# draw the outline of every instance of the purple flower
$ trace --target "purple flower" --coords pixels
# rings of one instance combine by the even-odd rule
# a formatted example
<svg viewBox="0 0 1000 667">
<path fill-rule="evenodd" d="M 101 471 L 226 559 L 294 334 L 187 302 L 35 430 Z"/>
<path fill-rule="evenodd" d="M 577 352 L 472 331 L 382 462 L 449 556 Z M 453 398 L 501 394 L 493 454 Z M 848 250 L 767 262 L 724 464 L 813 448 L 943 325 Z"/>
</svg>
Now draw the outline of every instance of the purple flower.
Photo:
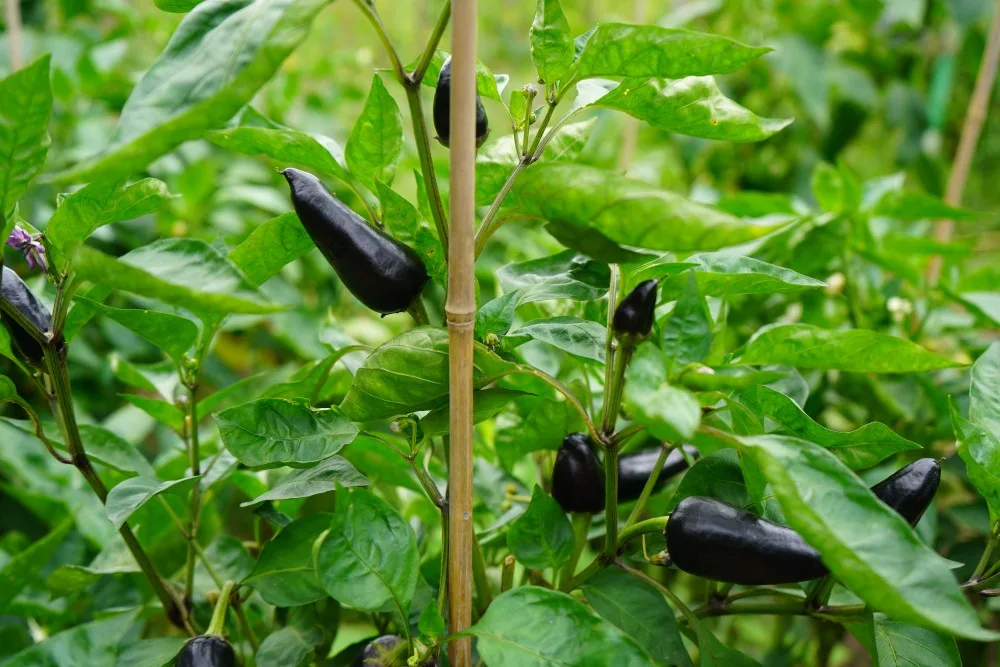
<svg viewBox="0 0 1000 667">
<path fill-rule="evenodd" d="M 30 269 L 34 269 L 40 266 L 43 270 L 47 270 L 47 265 L 44 246 L 33 236 L 23 229 L 19 227 L 15 227 L 6 242 L 6 244 L 24 255 Z"/>
</svg>

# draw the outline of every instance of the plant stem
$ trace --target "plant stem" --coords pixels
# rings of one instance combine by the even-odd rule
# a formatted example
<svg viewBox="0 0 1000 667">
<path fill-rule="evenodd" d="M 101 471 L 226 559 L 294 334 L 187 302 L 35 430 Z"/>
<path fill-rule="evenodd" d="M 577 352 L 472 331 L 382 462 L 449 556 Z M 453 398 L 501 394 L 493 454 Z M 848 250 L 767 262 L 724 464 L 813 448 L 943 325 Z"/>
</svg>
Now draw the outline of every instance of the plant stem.
<svg viewBox="0 0 1000 667">
<path fill-rule="evenodd" d="M 394 71 L 399 82 L 405 85 L 406 81 L 406 72 L 382 22 L 380 17 L 375 9 L 373 4 L 370 4 L 364 0 L 353 0 L 372 25 L 390 60 Z"/>
<path fill-rule="evenodd" d="M 513 581 L 515 572 L 516 559 L 512 554 L 508 554 L 504 559 L 502 566 L 501 579 L 501 586 L 500 590 L 501 594 L 511 589 L 513 585 Z"/>
<path fill-rule="evenodd" d="M 424 303 L 421 297 L 419 295 L 409 307 L 406 312 L 410 314 L 417 326 L 424 326 L 430 323 L 429 317 Z"/>
<path fill-rule="evenodd" d="M 230 580 L 225 582 L 220 592 L 220 595 L 214 609 L 210 624 L 206 632 L 207 635 L 224 636 L 224 632 L 226 613 L 228 609 L 235 585 L 234 581 Z"/>
<path fill-rule="evenodd" d="M 665 528 L 669 518 L 669 514 L 664 516 L 651 518 L 633 524 L 623 529 L 619 535 L 619 544 L 623 545 L 633 538 L 639 535 L 662 532 Z"/>
<path fill-rule="evenodd" d="M 48 341 L 43 347 L 46 369 L 52 384 L 50 400 L 54 412 L 57 416 L 73 464 L 85 478 L 103 505 L 106 501 L 108 491 L 92 465 L 84 449 L 76 420 L 71 388 L 64 356 L 59 350 L 62 341 Z M 163 607 L 169 620 L 194 637 L 195 633 L 186 610 L 169 588 L 169 584 L 159 575 L 149 557 L 128 525 L 124 523 L 119 530 L 120 534 Z"/>
<path fill-rule="evenodd" d="M 187 533 L 188 545 L 184 594 L 184 600 L 186 605 L 190 604 L 193 598 L 193 592 L 195 557 L 195 545 L 199 528 L 201 507 L 201 481 L 199 477 L 195 482 L 190 494 L 189 505 L 189 520 Z M 189 466 L 193 476 L 200 476 L 201 472 L 196 391 L 197 386 L 193 381 L 189 387 L 188 413 L 187 417 Z"/>
<path fill-rule="evenodd" d="M 406 93 L 421 169 L 427 192 L 428 201 L 442 247 L 445 254 L 449 254 L 449 226 L 444 211 L 442 200 L 433 164 L 429 134 L 425 116 L 419 94 L 420 84 L 408 84 L 406 86 Z"/>
<path fill-rule="evenodd" d="M 577 574 L 570 580 L 563 583 L 560 587 L 563 592 L 569 592 L 577 588 L 591 577 L 605 568 L 610 562 L 603 553 L 597 557 L 583 570 Z"/>
<path fill-rule="evenodd" d="M 970 576 L 969 581 L 974 584 L 979 583 L 988 566 L 989 566 L 994 552 L 1000 539 L 1000 520 L 998 520 L 993 527 L 982 555 L 972 575 Z"/>
<path fill-rule="evenodd" d="M 408 77 L 410 81 L 416 84 L 420 84 L 425 75 L 439 43 L 450 20 L 451 14 L 451 0 L 446 0 L 445 5 L 440 15 L 429 40 L 414 72 Z"/>
<path fill-rule="evenodd" d="M 550 122 L 558 103 L 549 103 L 546 113 L 536 133 L 531 146 L 526 152 L 527 162 L 530 164 L 538 160 L 541 155 L 538 150 L 545 130 Z"/>
<path fill-rule="evenodd" d="M 602 418 L 602 432 L 605 437 L 612 435 L 614 431 L 620 411 L 625 381 L 625 373 L 629 362 L 634 351 L 634 347 L 631 343 L 625 342 L 621 346 L 615 356 L 612 373 L 610 389 L 606 390 Z"/>
<path fill-rule="evenodd" d="M 630 515 L 627 520 L 623 533 L 629 529 L 638 519 L 645 507 L 652 492 L 655 487 L 672 447 L 671 445 L 664 443 L 648 479 Z"/>
<path fill-rule="evenodd" d="M 606 526 L 605 547 L 604 552 L 608 557 L 612 557 L 616 554 L 618 546 L 618 458 L 618 446 L 614 444 L 608 444 L 605 449 L 604 461 L 605 473 L 605 508 Z"/>
<path fill-rule="evenodd" d="M 573 522 L 575 538 L 574 550 L 569 560 L 566 564 L 561 574 L 559 581 L 560 585 L 571 580 L 574 574 L 580 558 L 587 542 L 587 538 L 592 519 L 592 515 L 588 513 L 578 513 L 573 515 Z"/>
<path fill-rule="evenodd" d="M 582 403 L 568 388 L 555 378 L 533 367 L 521 365 L 514 369 L 492 377 L 494 380 L 510 374 L 520 373 L 533 376 L 547 383 L 558 392 L 563 395 L 579 414 L 584 422 L 591 437 L 597 444 L 604 443 L 594 423 L 591 419 Z"/>
</svg>

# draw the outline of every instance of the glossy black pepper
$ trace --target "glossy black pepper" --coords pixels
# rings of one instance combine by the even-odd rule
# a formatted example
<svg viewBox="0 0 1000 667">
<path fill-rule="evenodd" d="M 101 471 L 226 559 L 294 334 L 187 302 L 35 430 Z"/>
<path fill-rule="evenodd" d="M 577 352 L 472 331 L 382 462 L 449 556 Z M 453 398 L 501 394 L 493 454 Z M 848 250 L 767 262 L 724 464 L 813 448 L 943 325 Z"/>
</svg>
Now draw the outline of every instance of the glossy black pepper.
<svg viewBox="0 0 1000 667">
<path fill-rule="evenodd" d="M 372 641 L 365 648 L 356 667 L 394 667 L 406 664 L 406 646 L 404 641 L 401 637 L 394 635 L 384 635 Z"/>
<path fill-rule="evenodd" d="M 185 643 L 175 661 L 175 667 L 236 667 L 237 661 L 234 649 L 224 638 L 212 635 L 203 635 L 194 638 Z"/>
<path fill-rule="evenodd" d="M 616 337 L 627 336 L 637 338 L 643 338 L 650 333 L 654 321 L 657 296 L 658 280 L 648 280 L 641 283 L 622 299 L 615 311 L 612 321 L 612 329 Z"/>
<path fill-rule="evenodd" d="M 352 210 L 332 195 L 318 178 L 301 170 L 289 168 L 282 172 L 290 186 L 292 203 L 299 218 L 311 238 L 351 293 L 369 308 L 384 315 L 404 311 L 418 298 L 429 277 L 424 264 L 415 251 L 370 225 Z"/>
<path fill-rule="evenodd" d="M 625 502 L 635 500 L 639 497 L 649 478 L 660 454 L 660 448 L 654 448 L 623 455 L 619 459 L 618 501 Z M 675 448 L 668 455 L 653 491 L 661 489 L 669 479 L 687 469 L 688 465 L 680 449 Z M 683 445 L 685 451 L 695 460 L 699 455 L 698 449 L 691 445 Z"/>
<path fill-rule="evenodd" d="M 0 280 L 0 290 L 4 299 L 23 315 L 28 322 L 33 325 L 39 334 L 43 334 L 51 330 L 51 315 L 43 303 L 37 299 L 16 272 L 4 266 Z M 43 363 L 43 348 L 33 335 L 4 311 L 2 319 L 19 353 L 32 365 L 39 366 Z"/>
<path fill-rule="evenodd" d="M 690 574 L 722 582 L 745 585 L 771 585 L 804 581 L 824 576 L 828 572 L 817 551 L 810 546 L 794 531 L 712 498 L 692 496 L 684 499 L 671 514 L 665 530 L 668 555 L 678 568 Z"/>
<path fill-rule="evenodd" d="M 940 483 L 941 467 L 937 460 L 929 458 L 922 458 L 910 464 L 871 488 L 874 494 L 887 505 L 895 510 L 913 526 L 918 522 L 932 501 Z"/>
<path fill-rule="evenodd" d="M 445 61 L 440 72 L 433 100 L 433 118 L 438 140 L 447 147 L 450 141 L 450 105 L 451 83 L 451 57 L 449 56 Z M 477 146 L 481 146 L 486 140 L 489 134 L 488 117 L 480 96 L 476 95 L 476 140 Z"/>
<path fill-rule="evenodd" d="M 598 513 L 604 510 L 604 488 L 605 480 L 602 466 L 592 447 L 592 441 L 587 433 L 575 433 L 565 436 L 556 458 L 552 476 L 552 496 L 566 512 Z"/>
</svg>

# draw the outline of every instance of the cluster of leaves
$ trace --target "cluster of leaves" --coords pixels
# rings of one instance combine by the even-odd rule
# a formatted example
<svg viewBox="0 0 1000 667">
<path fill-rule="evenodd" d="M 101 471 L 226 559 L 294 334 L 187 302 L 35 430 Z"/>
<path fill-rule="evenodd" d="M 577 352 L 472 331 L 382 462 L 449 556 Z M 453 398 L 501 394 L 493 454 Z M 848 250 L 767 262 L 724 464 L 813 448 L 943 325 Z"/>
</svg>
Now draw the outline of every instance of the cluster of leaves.
<svg viewBox="0 0 1000 667">
<path fill-rule="evenodd" d="M 477 157 L 476 194 L 481 216 L 475 251 L 483 253 L 474 350 L 476 623 L 467 632 L 486 665 L 687 665 L 695 653 L 702 664 L 799 664 L 845 658 L 847 632 L 880 664 L 959 665 L 959 646 L 975 660 L 995 634 L 981 626 L 994 576 L 1000 512 L 1000 309 L 995 271 L 970 244 L 929 239 L 929 225 L 941 218 L 982 226 L 985 215 L 952 206 L 894 176 L 864 178 L 836 151 L 812 168 L 807 192 L 738 191 L 711 204 L 664 187 L 662 178 L 628 178 L 593 154 L 608 123 L 635 118 L 659 148 L 674 150 L 674 135 L 709 146 L 782 140 L 791 119 L 762 117 L 728 97 L 716 77 L 759 67 L 768 50 L 704 32 L 605 22 L 576 37 L 558 0 L 538 0 L 529 35 L 533 85 L 506 91 L 511 78 L 478 65 L 477 84 L 495 131 Z M 390 631 L 403 636 L 414 664 L 433 661 L 446 641 L 443 560 L 447 537 L 448 335 L 442 326 L 411 327 L 405 315 L 377 322 L 337 286 L 276 184 L 271 165 L 299 165 L 325 177 L 341 198 L 422 256 L 434 281 L 424 298 L 439 323 L 446 285 L 446 165 L 435 162 L 422 111 L 446 56 L 433 39 L 405 68 L 372 1 L 350 7 L 388 48 L 391 69 L 377 71 L 345 141 L 290 127 L 258 109 L 274 78 L 326 14 L 319 0 L 157 2 L 162 11 L 184 13 L 165 48 L 134 87 L 125 82 L 117 128 L 96 156 L 67 148 L 62 69 L 45 55 L 0 82 L 3 238 L 17 227 L 43 248 L 47 264 L 29 284 L 52 306 L 54 339 L 65 342 L 69 362 L 29 368 L 0 329 L 0 353 L 8 360 L 0 397 L 13 411 L 0 419 L 4 517 L 0 562 L 0 653 L 7 664 L 163 665 L 171 663 L 190 632 L 206 628 L 214 598 L 227 580 L 240 584 L 228 633 L 247 665 L 349 665 L 371 637 Z M 722 588 L 655 565 L 663 537 L 634 530 L 638 517 L 662 517 L 688 496 L 712 496 L 792 527 L 821 553 L 832 580 L 779 588 Z M 678 483 L 599 518 L 572 521 L 548 494 L 554 453 L 567 432 L 588 431 L 628 452 L 654 443 L 692 443 L 702 455 Z M 867 486 L 911 458 L 946 457 L 946 498 L 914 530 L 874 498 Z M 623 293 L 650 278 L 660 281 L 654 333 L 635 350 L 618 395 L 609 314 Z M 814 122 L 827 123 L 809 76 L 794 76 L 814 52 L 803 40 L 782 42 L 777 55 Z M 82 480 L 78 451 L 86 452 L 107 492 L 104 502 Z M 829 86 L 843 94 L 853 66 L 825 63 Z M 935 255 L 945 258 L 944 280 L 934 285 L 925 276 Z M 92 62 L 77 73 L 86 83 L 112 76 Z M 597 432 L 609 411 L 620 417 L 618 434 Z M 409 144 L 398 97 L 405 93 L 414 136 Z M 67 194 L 56 197 L 35 179 L 43 171 Z M 776 647 L 765 642 L 771 627 L 792 630 Z M 243 229 L 264 210 L 277 216 Z M 608 532 L 624 541 L 607 553 Z"/>
</svg>

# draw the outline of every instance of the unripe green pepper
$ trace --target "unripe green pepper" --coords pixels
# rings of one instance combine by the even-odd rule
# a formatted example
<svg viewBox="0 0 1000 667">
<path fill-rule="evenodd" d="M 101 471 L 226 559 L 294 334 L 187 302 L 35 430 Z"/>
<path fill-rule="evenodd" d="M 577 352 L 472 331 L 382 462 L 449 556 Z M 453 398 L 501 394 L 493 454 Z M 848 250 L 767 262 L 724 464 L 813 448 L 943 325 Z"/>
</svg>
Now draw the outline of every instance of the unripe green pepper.
<svg viewBox="0 0 1000 667">
<path fill-rule="evenodd" d="M 628 337 L 634 339 L 642 339 L 649 335 L 654 321 L 657 298 L 658 280 L 648 280 L 641 283 L 622 299 L 615 311 L 612 321 L 612 331 L 617 338 Z"/>
<path fill-rule="evenodd" d="M 821 561 L 819 552 L 812 548 L 792 529 L 772 522 L 712 498 L 693 496 L 683 499 L 671 514 L 664 532 L 669 556 L 674 564 L 682 571 L 708 579 L 742 585 L 772 585 L 805 581 L 826 575 L 828 571 Z"/>
<path fill-rule="evenodd" d="M 936 459 L 924 458 L 913 462 L 871 488 L 872 492 L 887 505 L 896 511 L 913 526 L 918 522 L 932 501 L 940 483 L 941 467 Z"/>
<path fill-rule="evenodd" d="M 450 138 L 450 107 L 451 85 L 451 55 L 445 61 L 440 72 L 433 100 L 433 118 L 438 140 L 445 146 L 449 146 Z M 482 145 L 488 137 L 489 133 L 488 117 L 480 96 L 476 94 L 476 141 L 477 147 Z"/>
<path fill-rule="evenodd" d="M 592 448 L 592 441 L 587 433 L 572 433 L 565 437 L 558 452 L 552 475 L 552 496 L 566 512 L 598 513 L 604 510 L 605 501 L 604 490 L 605 479 L 602 466 Z"/>
<path fill-rule="evenodd" d="M 654 448 L 620 456 L 618 470 L 618 502 L 626 502 L 638 499 L 645 486 L 660 455 L 660 448 Z M 662 488 L 668 480 L 687 469 L 688 465 L 680 449 L 675 447 L 668 455 L 653 491 Z M 698 449 L 691 445 L 683 445 L 684 450 L 695 460 L 699 455 Z"/>
<path fill-rule="evenodd" d="M 369 308 L 384 315 L 404 311 L 418 298 L 429 278 L 424 263 L 415 251 L 369 224 L 346 205 L 334 197 L 317 177 L 298 169 L 288 168 L 281 172 L 290 185 L 292 203 L 299 218 L 307 232 L 350 292 Z"/>
<path fill-rule="evenodd" d="M 191 639 L 183 646 L 175 661 L 175 667 L 236 667 L 237 661 L 234 649 L 224 638 L 213 635 L 202 635 Z"/>
<path fill-rule="evenodd" d="M 16 272 L 4 266 L 0 280 L 0 292 L 5 300 L 21 313 L 38 336 L 42 337 L 51 330 L 51 315 L 43 303 L 37 299 Z M 26 361 L 35 366 L 41 366 L 43 362 L 43 349 L 36 337 L 11 316 L 3 311 L 2 319 L 17 350 Z"/>
</svg>

